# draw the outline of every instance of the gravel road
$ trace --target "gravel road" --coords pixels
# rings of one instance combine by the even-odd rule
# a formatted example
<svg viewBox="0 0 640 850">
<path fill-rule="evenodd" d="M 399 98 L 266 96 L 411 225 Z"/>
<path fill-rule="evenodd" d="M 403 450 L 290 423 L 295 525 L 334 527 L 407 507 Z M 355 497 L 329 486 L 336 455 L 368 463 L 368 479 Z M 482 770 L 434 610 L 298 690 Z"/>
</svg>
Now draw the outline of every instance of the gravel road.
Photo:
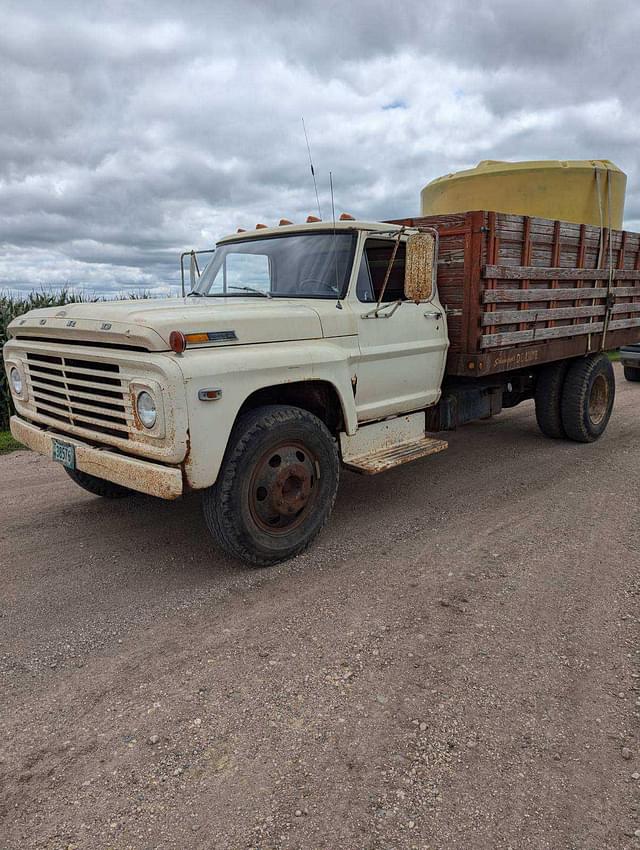
<svg viewBox="0 0 640 850">
<path fill-rule="evenodd" d="M 0 847 L 4 850 L 155 850 L 276 850 L 412 850 L 602 850 L 640 847 L 640 610 L 640 531 L 637 482 L 640 478 L 640 385 L 625 383 L 617 366 L 618 396 L 609 430 L 596 445 L 553 442 L 539 435 L 530 403 L 450 435 L 450 451 L 370 479 L 344 473 L 334 516 L 324 535 L 307 554 L 270 570 L 250 571 L 221 556 L 209 541 L 196 496 L 171 505 L 143 497 L 113 503 L 77 489 L 59 466 L 26 451 L 0 458 Z"/>
</svg>

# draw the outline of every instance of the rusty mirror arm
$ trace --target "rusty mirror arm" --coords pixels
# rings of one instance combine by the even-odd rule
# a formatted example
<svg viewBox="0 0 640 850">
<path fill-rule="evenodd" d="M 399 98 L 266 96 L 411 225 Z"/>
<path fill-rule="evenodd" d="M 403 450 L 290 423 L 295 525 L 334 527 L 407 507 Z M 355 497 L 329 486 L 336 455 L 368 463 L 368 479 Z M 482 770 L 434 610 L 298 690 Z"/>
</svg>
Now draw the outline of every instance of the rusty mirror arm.
<svg viewBox="0 0 640 850">
<path fill-rule="evenodd" d="M 395 261 L 398 249 L 403 232 L 402 228 L 397 234 L 391 256 L 388 263 L 383 283 L 378 296 L 376 307 L 374 313 L 377 317 L 385 293 L 393 265 Z"/>
</svg>

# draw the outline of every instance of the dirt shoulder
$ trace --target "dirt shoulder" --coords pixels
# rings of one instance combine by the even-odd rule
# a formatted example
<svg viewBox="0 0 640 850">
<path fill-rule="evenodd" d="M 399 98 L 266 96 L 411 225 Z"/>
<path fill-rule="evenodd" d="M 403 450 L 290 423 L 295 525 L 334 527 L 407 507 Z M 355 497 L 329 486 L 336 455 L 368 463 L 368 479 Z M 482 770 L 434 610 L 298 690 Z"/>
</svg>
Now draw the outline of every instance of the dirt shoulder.
<svg viewBox="0 0 640 850">
<path fill-rule="evenodd" d="M 637 485 L 640 475 L 639 387 L 623 382 L 618 366 L 618 398 L 607 436 L 592 446 L 552 442 L 537 432 L 531 404 L 450 435 L 450 451 L 372 479 L 344 474 L 334 519 L 318 543 L 306 555 L 267 571 L 249 571 L 222 557 L 209 542 L 196 497 L 172 505 L 143 498 L 108 504 L 77 489 L 60 468 L 29 452 L 0 457 L 0 565 L 3 587 L 0 623 L 0 846 L 7 850 L 31 848 L 229 850 L 240 848 L 479 850 L 640 848 L 640 748 L 638 744 L 640 544 Z"/>
</svg>

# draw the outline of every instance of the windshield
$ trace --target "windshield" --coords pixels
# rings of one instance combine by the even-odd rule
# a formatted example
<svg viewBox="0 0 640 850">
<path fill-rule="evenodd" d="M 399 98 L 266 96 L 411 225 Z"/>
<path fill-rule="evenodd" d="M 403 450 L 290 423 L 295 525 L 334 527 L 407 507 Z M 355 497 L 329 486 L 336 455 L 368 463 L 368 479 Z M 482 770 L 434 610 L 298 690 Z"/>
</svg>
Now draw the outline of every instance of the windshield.
<svg viewBox="0 0 640 850">
<path fill-rule="evenodd" d="M 333 299 L 343 295 L 347 286 L 352 263 L 356 237 L 354 232 L 340 233 L 315 232 L 311 233 L 277 236 L 224 244 L 218 247 L 211 261 L 194 287 L 194 293 L 210 296 L 233 295 L 279 297 L 304 297 Z"/>
</svg>

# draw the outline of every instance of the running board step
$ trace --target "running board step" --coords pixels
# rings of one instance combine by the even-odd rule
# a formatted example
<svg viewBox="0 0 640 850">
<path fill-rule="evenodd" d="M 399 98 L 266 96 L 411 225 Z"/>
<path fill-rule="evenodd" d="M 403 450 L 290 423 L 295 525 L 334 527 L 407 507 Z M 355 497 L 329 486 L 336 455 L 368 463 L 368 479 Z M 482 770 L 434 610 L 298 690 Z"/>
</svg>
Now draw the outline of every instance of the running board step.
<svg viewBox="0 0 640 850">
<path fill-rule="evenodd" d="M 449 442 L 430 436 L 426 435 L 419 439 L 388 446 L 358 457 L 350 457 L 344 461 L 345 466 L 359 473 L 370 475 L 377 474 L 411 461 L 446 450 Z"/>
</svg>

